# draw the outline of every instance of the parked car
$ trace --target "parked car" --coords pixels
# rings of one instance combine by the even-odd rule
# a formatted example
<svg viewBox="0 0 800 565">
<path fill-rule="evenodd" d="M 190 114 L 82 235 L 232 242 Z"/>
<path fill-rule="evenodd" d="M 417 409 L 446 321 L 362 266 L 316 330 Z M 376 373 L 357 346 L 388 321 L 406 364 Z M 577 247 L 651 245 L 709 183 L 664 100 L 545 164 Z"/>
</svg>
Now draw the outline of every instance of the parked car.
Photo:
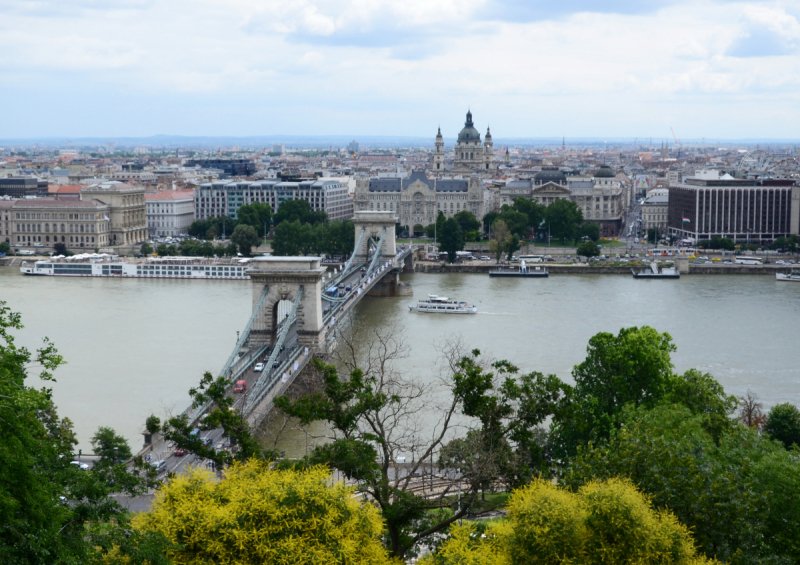
<svg viewBox="0 0 800 565">
<path fill-rule="evenodd" d="M 264 363 L 260 362 L 256 364 L 254 368 L 254 371 L 259 372 L 263 371 L 264 367 L 265 367 Z"/>
<path fill-rule="evenodd" d="M 152 462 L 151 461 L 151 465 L 155 470 L 158 475 L 159 474 L 165 471 L 166 471 L 166 461 L 164 460 L 160 460 Z"/>
<path fill-rule="evenodd" d="M 491 259 L 490 257 L 483 255 L 485 256 L 480 256 L 480 260 L 485 261 L 490 261 Z"/>
<path fill-rule="evenodd" d="M 89 469 L 89 465 L 88 464 L 77 461 L 71 461 L 70 464 L 74 466 L 78 469 L 82 471 L 85 471 Z"/>
<path fill-rule="evenodd" d="M 174 450 L 174 456 L 178 457 L 182 457 L 186 455 L 187 451 L 186 450 L 181 448 L 178 448 Z"/>
</svg>

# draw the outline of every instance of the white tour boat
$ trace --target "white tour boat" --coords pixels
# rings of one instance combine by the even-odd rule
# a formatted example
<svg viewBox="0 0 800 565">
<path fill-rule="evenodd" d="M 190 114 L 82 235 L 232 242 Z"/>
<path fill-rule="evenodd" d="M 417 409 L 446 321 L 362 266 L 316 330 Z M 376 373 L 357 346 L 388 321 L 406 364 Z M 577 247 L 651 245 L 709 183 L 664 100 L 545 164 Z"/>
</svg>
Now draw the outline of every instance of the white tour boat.
<svg viewBox="0 0 800 565">
<path fill-rule="evenodd" d="M 55 256 L 49 259 L 22 263 L 20 270 L 26 275 L 87 277 L 156 278 L 249 280 L 249 260 L 218 260 L 199 257 L 161 257 L 141 259 L 130 261 L 121 261 L 118 257 L 104 254 L 86 254 L 67 257 Z"/>
<path fill-rule="evenodd" d="M 795 282 L 800 282 L 800 271 L 793 270 L 789 273 L 776 273 L 776 281 Z"/>
<path fill-rule="evenodd" d="M 408 306 L 411 312 L 437 313 L 448 314 L 473 314 L 477 313 L 477 307 L 468 305 L 467 302 L 453 301 L 446 297 L 434 295 L 429 295 L 427 300 L 420 300 L 416 305 Z"/>
</svg>

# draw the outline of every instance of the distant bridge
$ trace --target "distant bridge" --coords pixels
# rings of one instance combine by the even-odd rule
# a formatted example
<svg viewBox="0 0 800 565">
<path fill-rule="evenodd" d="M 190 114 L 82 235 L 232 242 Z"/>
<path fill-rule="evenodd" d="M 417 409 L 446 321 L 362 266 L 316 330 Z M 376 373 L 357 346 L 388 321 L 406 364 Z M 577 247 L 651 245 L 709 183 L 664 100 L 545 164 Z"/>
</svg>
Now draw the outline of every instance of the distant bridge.
<svg viewBox="0 0 800 565">
<path fill-rule="evenodd" d="M 258 426 L 272 409 L 274 397 L 286 389 L 314 356 L 327 352 L 331 344 L 333 327 L 366 295 L 380 286 L 380 295 L 395 295 L 399 284 L 399 274 L 406 268 L 413 271 L 414 256 L 412 244 L 398 249 L 395 239 L 396 217 L 393 212 L 355 212 L 355 248 L 348 261 L 331 273 L 323 266 L 319 257 L 255 257 L 249 272 L 253 295 L 253 312 L 236 345 L 219 375 L 229 380 L 231 389 L 238 380 L 247 380 L 247 392 L 235 403 L 252 427 Z M 210 407 L 206 405 L 184 411 L 191 426 L 197 425 Z M 254 366 L 260 362 L 265 363 L 262 372 L 254 372 Z"/>
</svg>

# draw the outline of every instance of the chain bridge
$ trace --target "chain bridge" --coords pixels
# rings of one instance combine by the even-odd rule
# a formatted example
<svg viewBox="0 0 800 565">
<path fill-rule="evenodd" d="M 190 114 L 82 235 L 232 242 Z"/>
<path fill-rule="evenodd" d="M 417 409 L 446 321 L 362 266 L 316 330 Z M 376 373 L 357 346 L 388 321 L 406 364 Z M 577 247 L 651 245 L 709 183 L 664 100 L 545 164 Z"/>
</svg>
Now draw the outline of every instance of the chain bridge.
<svg viewBox="0 0 800 565">
<path fill-rule="evenodd" d="M 355 212 L 355 244 L 353 252 L 347 262 L 330 271 L 319 257 L 258 257 L 253 259 L 249 274 L 252 285 L 253 311 L 232 352 L 219 374 L 230 381 L 230 394 L 238 381 L 247 381 L 246 393 L 237 396 L 236 405 L 252 427 L 258 426 L 272 408 L 274 397 L 282 393 L 303 370 L 313 357 L 326 353 L 333 344 L 333 327 L 367 294 L 396 295 L 400 290 L 399 274 L 406 268 L 413 270 L 414 250 L 412 245 L 397 247 L 395 239 L 396 217 L 393 212 Z M 206 405 L 184 411 L 191 426 L 197 425 L 210 406 Z M 263 364 L 263 371 L 254 371 L 258 363 Z"/>
</svg>

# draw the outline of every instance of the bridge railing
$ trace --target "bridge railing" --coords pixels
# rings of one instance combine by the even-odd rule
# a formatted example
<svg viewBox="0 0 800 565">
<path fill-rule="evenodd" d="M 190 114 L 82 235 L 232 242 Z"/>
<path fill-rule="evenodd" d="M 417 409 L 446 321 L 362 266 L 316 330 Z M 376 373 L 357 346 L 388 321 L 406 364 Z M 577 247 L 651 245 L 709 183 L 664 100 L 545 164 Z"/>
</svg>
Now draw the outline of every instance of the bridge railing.
<svg viewBox="0 0 800 565">
<path fill-rule="evenodd" d="M 290 369 L 292 375 L 303 368 L 311 355 L 311 351 L 307 347 L 298 347 L 292 350 L 286 358 L 276 370 L 272 371 L 270 380 L 258 391 L 248 398 L 248 407 L 245 412 L 245 417 L 250 421 L 252 426 L 257 426 L 271 409 L 271 404 L 265 407 L 259 412 L 254 414 L 253 412 L 283 379 L 283 375 L 287 374 L 287 383 Z M 302 360 L 302 364 L 298 362 L 296 372 L 294 369 L 294 365 L 302 356 L 307 358 Z"/>
</svg>

